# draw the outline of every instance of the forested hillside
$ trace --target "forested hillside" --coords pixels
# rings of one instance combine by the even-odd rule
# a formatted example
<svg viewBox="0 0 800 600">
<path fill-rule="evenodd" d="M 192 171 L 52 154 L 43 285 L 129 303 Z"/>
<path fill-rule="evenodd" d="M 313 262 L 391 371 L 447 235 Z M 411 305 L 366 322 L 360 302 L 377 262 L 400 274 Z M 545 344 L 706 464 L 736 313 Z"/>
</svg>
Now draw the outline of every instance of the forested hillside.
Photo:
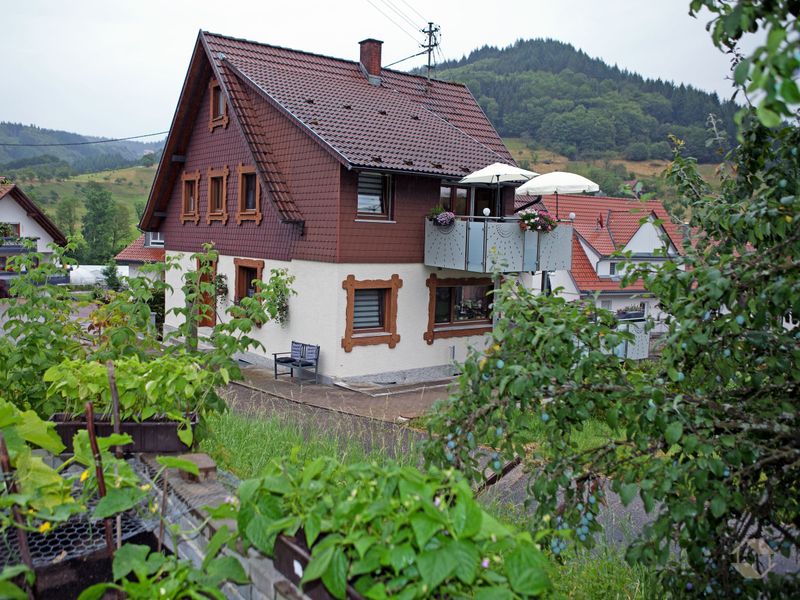
<svg viewBox="0 0 800 600">
<path fill-rule="evenodd" d="M 554 150 L 573 159 L 581 159 L 614 156 L 631 160 L 670 158 L 667 136 L 672 133 L 686 141 L 688 152 L 703 162 L 720 161 L 713 149 L 706 146 L 708 114 L 715 113 L 730 137 L 736 132 L 733 117 L 737 106 L 731 101 L 720 102 L 718 96 L 688 86 L 644 78 L 594 58 L 568 44 L 552 39 L 521 40 L 503 50 L 485 45 L 460 60 L 444 62 L 435 71 L 436 78 L 466 83 L 502 137 L 528 138 L 536 147 Z"/>
<path fill-rule="evenodd" d="M 160 156 L 164 141 L 144 142 L 133 140 L 93 144 L 83 143 L 104 139 L 68 132 L 41 128 L 36 126 L 5 122 L 0 122 L 0 174 L 13 175 L 21 171 L 41 177 L 68 177 L 73 174 L 94 172 L 129 166 L 138 163 L 147 155 Z"/>
</svg>

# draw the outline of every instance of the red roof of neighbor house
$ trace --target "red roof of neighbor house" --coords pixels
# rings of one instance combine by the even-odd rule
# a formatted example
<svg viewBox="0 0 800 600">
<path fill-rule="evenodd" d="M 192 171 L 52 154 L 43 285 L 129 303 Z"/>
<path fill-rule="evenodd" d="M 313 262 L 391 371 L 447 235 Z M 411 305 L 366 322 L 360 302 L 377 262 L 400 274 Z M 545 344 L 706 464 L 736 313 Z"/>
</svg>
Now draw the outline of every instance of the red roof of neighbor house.
<svg viewBox="0 0 800 600">
<path fill-rule="evenodd" d="M 264 98 L 296 122 L 347 166 L 392 170 L 458 177 L 497 161 L 513 163 L 513 159 L 466 86 L 385 69 L 381 69 L 381 84 L 376 86 L 369 83 L 358 62 L 344 60 L 203 32 L 201 36 L 218 68 L 229 67 L 236 77 L 257 89 Z"/>
<path fill-rule="evenodd" d="M 116 255 L 115 259 L 118 263 L 125 264 L 140 264 L 158 262 L 163 262 L 165 259 L 165 248 L 145 247 L 145 234 L 141 234 L 138 238 Z"/>
<path fill-rule="evenodd" d="M 22 208 L 26 210 L 27 214 L 43 228 L 53 239 L 56 244 L 62 246 L 66 245 L 67 241 L 64 235 L 58 228 L 36 204 L 14 183 L 4 183 L 0 185 L 0 199 L 8 196 L 17 202 Z"/>
<path fill-rule="evenodd" d="M 575 213 L 574 229 L 600 256 L 608 256 L 627 245 L 641 226 L 641 220 L 652 215 L 658 218 L 671 243 L 682 254 L 682 236 L 678 225 L 674 224 L 661 203 L 655 200 L 643 201 L 630 198 L 618 198 L 599 196 L 571 195 L 558 195 L 558 215 L 564 220 L 571 212 Z M 556 196 L 544 196 L 541 201 L 551 214 L 556 214 Z M 535 199 L 529 196 L 517 196 L 514 202 L 518 210 Z M 602 228 L 598 225 L 602 219 Z"/>
<path fill-rule="evenodd" d="M 616 291 L 635 292 L 644 291 L 644 285 L 641 279 L 630 285 L 623 288 L 619 280 L 608 277 L 602 277 L 598 276 L 577 236 L 573 236 L 572 246 L 572 267 L 570 271 L 571 276 L 579 292 L 590 292 L 601 291 L 612 292 Z"/>
</svg>

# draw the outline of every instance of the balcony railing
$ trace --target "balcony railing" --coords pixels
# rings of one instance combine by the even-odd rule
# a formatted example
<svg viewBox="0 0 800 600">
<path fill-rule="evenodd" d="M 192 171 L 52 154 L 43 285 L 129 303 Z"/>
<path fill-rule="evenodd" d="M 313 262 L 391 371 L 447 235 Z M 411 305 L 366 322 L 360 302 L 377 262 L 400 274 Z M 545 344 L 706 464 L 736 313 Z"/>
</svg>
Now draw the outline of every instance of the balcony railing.
<svg viewBox="0 0 800 600">
<path fill-rule="evenodd" d="M 518 218 L 476 217 L 458 217 L 450 226 L 438 226 L 426 218 L 425 225 L 425 250 L 424 263 L 429 266 L 482 273 L 500 272 L 547 271 L 567 270 L 571 268 L 572 224 L 560 223 L 552 232 L 544 233 L 520 229 Z"/>
</svg>

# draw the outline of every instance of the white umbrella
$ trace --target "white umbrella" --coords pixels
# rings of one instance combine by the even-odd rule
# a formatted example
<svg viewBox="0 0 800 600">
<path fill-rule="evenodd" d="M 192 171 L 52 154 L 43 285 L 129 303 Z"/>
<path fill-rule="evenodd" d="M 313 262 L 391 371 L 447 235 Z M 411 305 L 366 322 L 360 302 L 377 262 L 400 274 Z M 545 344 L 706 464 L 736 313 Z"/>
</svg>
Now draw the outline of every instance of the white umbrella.
<svg viewBox="0 0 800 600">
<path fill-rule="evenodd" d="M 532 178 L 537 176 L 538 173 L 503 163 L 494 163 L 464 177 L 459 183 L 469 184 L 472 183 L 494 183 L 527 181 Z"/>
<path fill-rule="evenodd" d="M 588 179 L 577 174 L 568 172 L 555 171 L 550 173 L 544 174 L 530 179 L 516 190 L 517 195 L 540 195 L 555 194 L 556 198 L 556 218 L 558 218 L 558 194 L 573 194 L 590 193 L 599 191 L 599 185 Z"/>
<path fill-rule="evenodd" d="M 466 184 L 484 183 L 491 184 L 497 184 L 497 208 L 499 208 L 500 184 L 506 182 L 522 182 L 527 181 L 538 175 L 538 173 L 503 163 L 493 163 L 462 178 L 459 183 Z"/>
</svg>

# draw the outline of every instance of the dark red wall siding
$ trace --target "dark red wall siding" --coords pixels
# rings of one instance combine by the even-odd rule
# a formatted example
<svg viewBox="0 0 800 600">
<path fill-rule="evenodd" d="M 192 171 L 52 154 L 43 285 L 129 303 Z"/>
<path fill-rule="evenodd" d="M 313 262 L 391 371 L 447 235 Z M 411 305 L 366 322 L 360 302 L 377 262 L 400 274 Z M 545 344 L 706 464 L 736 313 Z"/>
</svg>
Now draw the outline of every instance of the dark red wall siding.
<svg viewBox="0 0 800 600">
<path fill-rule="evenodd" d="M 280 169 L 287 181 L 295 203 L 305 219 L 305 234 L 295 240 L 292 258 L 332 262 L 336 260 L 337 228 L 338 224 L 335 216 L 338 209 L 339 193 L 339 173 L 341 164 L 317 142 L 298 126 L 274 108 L 265 100 L 251 91 L 251 100 L 256 109 L 259 121 L 263 125 Z"/>
<path fill-rule="evenodd" d="M 335 261 L 336 223 L 330 216 L 335 210 L 328 203 L 327 218 L 321 204 L 337 200 L 339 164 L 315 142 L 259 97 L 252 96 L 260 121 L 266 128 L 274 152 L 279 158 L 279 166 L 287 180 L 295 202 L 306 218 L 306 232 L 301 238 L 299 226 L 280 222 L 280 216 L 266 193 L 262 194 L 262 223 L 246 222 L 236 225 L 235 210 L 238 199 L 238 186 L 237 168 L 239 164 L 252 165 L 253 161 L 233 117 L 226 129 L 218 127 L 212 132 L 208 128 L 210 93 L 207 89 L 204 94 L 186 153 L 185 172 L 201 171 L 199 198 L 200 224 L 180 222 L 182 185 L 179 178 L 172 191 L 165 220 L 160 229 L 164 232 L 166 250 L 197 252 L 204 242 L 213 242 L 221 254 L 287 260 L 293 257 Z M 209 200 L 207 169 L 229 167 L 227 195 L 228 225 L 216 221 L 206 225 L 205 218 Z"/>
</svg>

